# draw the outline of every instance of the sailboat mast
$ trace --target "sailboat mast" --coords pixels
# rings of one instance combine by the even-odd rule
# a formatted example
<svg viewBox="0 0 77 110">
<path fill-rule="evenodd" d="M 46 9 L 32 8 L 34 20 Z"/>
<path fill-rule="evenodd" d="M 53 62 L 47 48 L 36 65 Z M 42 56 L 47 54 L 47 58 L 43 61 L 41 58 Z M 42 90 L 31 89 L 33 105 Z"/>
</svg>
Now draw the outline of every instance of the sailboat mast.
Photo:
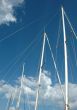
<svg viewBox="0 0 77 110">
<path fill-rule="evenodd" d="M 35 108 L 35 110 L 37 110 L 38 102 L 39 90 L 41 77 L 42 69 L 44 56 L 45 46 L 46 37 L 46 33 L 44 31 L 44 34 L 43 45 L 42 50 L 41 61 L 40 65 L 39 74 L 38 87 L 36 95 Z"/>
<path fill-rule="evenodd" d="M 24 68 L 25 64 L 23 64 L 23 67 L 21 80 L 21 85 L 19 93 L 18 102 L 17 100 L 16 110 L 19 110 L 20 101 L 22 89 L 23 83 L 24 72 Z"/>
<path fill-rule="evenodd" d="M 69 109 L 68 106 L 69 105 L 68 100 L 68 67 L 67 54 L 67 48 L 66 41 L 66 37 L 65 24 L 64 15 L 64 11 L 63 7 L 61 8 L 62 12 L 62 18 L 63 28 L 64 42 L 64 50 L 65 64 L 65 96 L 66 104 L 65 102 L 66 106 L 65 104 L 65 110 L 68 110 Z"/>
</svg>

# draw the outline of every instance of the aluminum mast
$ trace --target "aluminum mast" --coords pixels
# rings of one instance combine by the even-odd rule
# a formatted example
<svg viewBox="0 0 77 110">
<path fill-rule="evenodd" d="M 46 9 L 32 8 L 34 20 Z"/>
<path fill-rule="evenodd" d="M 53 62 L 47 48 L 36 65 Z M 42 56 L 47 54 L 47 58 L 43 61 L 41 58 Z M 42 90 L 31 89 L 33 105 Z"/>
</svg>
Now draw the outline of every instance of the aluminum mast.
<svg viewBox="0 0 77 110">
<path fill-rule="evenodd" d="M 64 15 L 64 11 L 63 7 L 61 8 L 62 12 L 62 18 L 63 28 L 64 42 L 64 55 L 65 59 L 64 57 L 65 61 L 65 110 L 68 110 L 69 108 L 68 95 L 68 67 L 67 54 L 67 50 L 66 37 L 65 24 Z"/>
<path fill-rule="evenodd" d="M 18 102 L 17 100 L 16 110 L 19 110 L 20 100 L 22 91 L 23 83 L 24 72 L 24 68 L 25 64 L 23 64 L 23 67 L 21 80 L 21 85 L 19 93 Z"/>
<path fill-rule="evenodd" d="M 46 37 L 46 33 L 44 31 L 44 34 L 43 45 L 42 50 L 41 61 L 40 65 L 39 74 L 38 86 L 36 96 L 35 106 L 35 110 L 37 110 L 38 102 L 39 90 L 41 78 L 42 69 L 44 56 L 45 46 Z"/>
</svg>

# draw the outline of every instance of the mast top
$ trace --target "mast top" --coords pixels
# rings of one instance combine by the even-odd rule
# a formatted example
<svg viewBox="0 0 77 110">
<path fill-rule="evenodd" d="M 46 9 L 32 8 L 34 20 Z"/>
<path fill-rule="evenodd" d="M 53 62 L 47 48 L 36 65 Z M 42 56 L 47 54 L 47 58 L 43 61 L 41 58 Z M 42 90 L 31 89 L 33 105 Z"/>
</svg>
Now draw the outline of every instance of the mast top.
<svg viewBox="0 0 77 110">
<path fill-rule="evenodd" d="M 24 62 L 23 64 L 22 74 L 22 78 L 24 76 L 25 64 Z"/>
<path fill-rule="evenodd" d="M 63 4 L 62 6 L 61 4 L 61 9 L 65 10 L 64 9 Z"/>
<path fill-rule="evenodd" d="M 48 36 L 47 35 L 45 30 L 45 26 L 44 28 L 44 37 Z"/>
</svg>

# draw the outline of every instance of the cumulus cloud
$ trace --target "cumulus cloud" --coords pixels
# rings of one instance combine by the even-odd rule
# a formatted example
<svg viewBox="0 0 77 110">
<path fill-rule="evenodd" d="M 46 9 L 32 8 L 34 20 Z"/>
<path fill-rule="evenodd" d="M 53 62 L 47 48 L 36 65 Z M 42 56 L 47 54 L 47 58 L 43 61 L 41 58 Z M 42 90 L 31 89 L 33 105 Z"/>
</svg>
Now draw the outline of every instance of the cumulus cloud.
<svg viewBox="0 0 77 110">
<path fill-rule="evenodd" d="M 41 78 L 41 83 L 39 95 L 39 104 L 42 105 L 44 99 L 45 103 L 46 101 L 45 105 L 50 106 L 48 105 L 53 106 L 54 109 L 57 108 L 61 109 L 60 110 L 64 108 L 63 96 L 61 92 L 59 84 L 55 84 L 53 87 L 52 82 L 50 77 L 50 73 L 46 71 L 43 71 Z M 23 80 L 22 93 L 22 97 L 23 95 L 23 89 L 24 91 L 24 95 L 28 95 L 29 96 L 29 100 L 31 101 L 26 100 L 25 102 L 30 104 L 33 105 L 35 104 L 36 90 L 38 85 L 38 81 L 35 78 L 31 77 L 26 77 L 24 76 Z M 20 89 L 21 90 L 20 86 L 21 80 L 21 76 L 19 79 L 18 77 L 17 84 L 14 85 L 16 86 L 13 86 L 9 84 L 5 83 L 7 82 L 1 81 L 0 83 L 1 87 L 0 85 L 0 94 L 1 92 L 4 93 L 6 98 L 10 98 L 10 97 L 12 93 L 13 100 L 17 100 L 19 93 Z M 77 108 L 77 92 L 76 94 L 77 88 L 77 84 L 75 84 L 69 83 L 69 101 L 70 107 L 74 110 Z M 63 83 L 62 87 L 64 91 L 65 89 L 65 87 Z M 21 98 L 22 102 L 23 104 L 23 98 Z M 11 108 L 11 110 L 12 110 L 15 108 Z"/>
<path fill-rule="evenodd" d="M 25 0 L 0 0 L 0 26 L 2 24 L 6 24 L 10 22 L 16 22 L 16 18 L 14 14 L 15 14 L 15 8 L 21 5 L 24 1 Z"/>
</svg>

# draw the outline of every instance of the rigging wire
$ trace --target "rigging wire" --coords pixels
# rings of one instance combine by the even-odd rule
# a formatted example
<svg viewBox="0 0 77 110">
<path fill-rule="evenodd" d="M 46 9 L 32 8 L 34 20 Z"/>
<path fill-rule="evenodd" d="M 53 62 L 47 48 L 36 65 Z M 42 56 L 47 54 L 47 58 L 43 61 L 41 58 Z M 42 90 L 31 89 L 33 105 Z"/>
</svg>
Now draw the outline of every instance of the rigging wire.
<svg viewBox="0 0 77 110">
<path fill-rule="evenodd" d="M 71 62 L 71 60 L 69 66 L 72 79 L 72 82 L 74 82 L 73 72 Z"/>
<path fill-rule="evenodd" d="M 1 42 L 9 38 L 18 32 L 24 29 L 26 27 L 23 27 L 21 28 L 15 32 L 11 34 L 5 38 L 1 39 L 0 42 Z M 48 24 L 47 23 L 47 25 L 48 25 Z"/>
<path fill-rule="evenodd" d="M 65 99 L 64 92 L 62 88 L 61 82 L 58 71 L 54 57 L 52 51 L 50 43 L 48 37 L 46 36 L 49 47 L 51 54 L 51 56 L 53 60 L 54 65 L 57 75 L 60 86 L 61 91 L 63 96 L 64 103 L 65 103 Z"/>
<path fill-rule="evenodd" d="M 10 74 L 9 73 L 11 70 L 17 63 L 21 58 L 22 56 L 20 58 L 16 60 L 16 62 L 12 65 L 10 67 L 6 74 Z M 31 49 L 30 53 L 27 54 L 23 59 L 23 60 L 26 59 L 27 61 L 28 58 L 34 50 L 32 49 Z M 14 74 L 12 74 L 7 81 L 10 81 L 11 78 L 13 78 Z"/>
<path fill-rule="evenodd" d="M 24 26 L 20 28 L 14 32 L 7 36 L 1 39 L 0 38 L 0 43 L 7 39 L 11 37 L 25 28 L 25 26 Z"/>
<path fill-rule="evenodd" d="M 72 82 L 74 82 L 73 73 L 72 68 L 72 64 L 71 59 L 69 65 L 70 73 L 72 78 Z M 69 95 L 69 110 L 71 110 L 70 101 L 71 103 L 70 97 Z M 70 54 L 69 55 L 71 58 Z"/>
<path fill-rule="evenodd" d="M 64 10 L 64 14 L 68 22 L 68 24 L 69 24 L 72 31 L 77 41 L 77 36 L 75 32 L 69 19 L 66 13 L 65 12 Z"/>
<path fill-rule="evenodd" d="M 17 63 L 25 53 L 27 53 L 28 50 L 32 47 L 33 47 L 33 44 L 36 43 L 37 38 L 36 40 L 37 36 L 34 40 L 33 38 L 33 42 L 32 40 L 31 43 L 18 55 L 10 62 L 14 62 L 11 66 L 10 64 L 12 63 L 9 63 L 9 68 L 7 72 L 3 77 L 4 78 L 5 78 L 13 67 L 13 66 L 17 64 Z M 27 55 L 26 58 L 28 57 Z M 14 61 L 15 59 L 15 63 Z M 32 50 L 32 49 L 31 48 L 31 50 Z"/>
<path fill-rule="evenodd" d="M 69 46 L 67 46 L 68 52 L 68 57 L 67 55 L 68 59 L 68 63 L 69 61 L 68 66 L 70 71 L 68 72 L 70 72 L 72 79 L 72 83 L 74 81 L 73 78 L 74 80 L 73 76 L 73 72 L 72 65 L 71 55 L 70 52 L 71 54 Z"/>
<path fill-rule="evenodd" d="M 41 19 L 36 19 L 38 20 L 35 20 L 26 25 L 25 25 L 18 29 L 14 32 L 8 35 L 2 39 L 0 39 L 0 43 L 7 39 L 11 37 L 17 33 L 21 31 L 26 28 L 27 28 L 31 25 L 39 21 Z"/>
<path fill-rule="evenodd" d="M 57 53 L 59 52 L 57 52 L 59 44 L 60 37 L 61 31 L 61 20 L 60 18 L 59 23 L 58 34 L 56 46 L 56 58 L 55 58 L 57 62 Z M 56 74 L 55 76 L 55 82 L 56 80 Z"/>
<path fill-rule="evenodd" d="M 15 34 L 21 31 L 26 28 L 27 28 L 31 25 L 39 21 L 44 18 L 46 17 L 44 16 L 41 17 L 37 19 L 32 21 L 26 25 L 24 25 L 20 28 L 19 28 L 15 31 L 12 33 L 1 39 L 0 38 L 0 43 L 4 41 L 5 40 L 6 40 L 11 37 L 14 37 Z M 54 15 L 53 15 L 52 19 L 46 24 L 46 26 L 57 16 L 58 12 Z"/>
<path fill-rule="evenodd" d="M 76 65 L 77 68 L 77 58 L 75 46 L 74 39 L 72 37 L 72 45 L 73 43 L 72 48 L 74 53 Z"/>
<path fill-rule="evenodd" d="M 58 14 L 57 12 L 52 18 L 52 19 L 49 20 L 48 23 L 46 23 L 44 27 L 45 27 L 45 30 L 48 26 L 54 19 Z"/>
<path fill-rule="evenodd" d="M 48 23 L 47 22 L 44 26 L 44 28 L 45 30 L 48 26 L 54 19 L 58 14 L 58 11 L 57 13 L 53 15 L 52 19 L 49 20 Z M 37 72 L 38 73 L 40 61 L 40 58 L 39 60 Z M 43 28 L 42 29 L 43 31 Z M 40 55 L 41 57 L 41 54 Z"/>
<path fill-rule="evenodd" d="M 69 61 L 70 61 L 69 67 L 71 72 L 72 80 L 74 83 L 74 79 L 73 75 L 74 71 L 73 70 L 73 66 L 71 54 L 70 47 L 69 47 L 68 51 L 69 49 L 68 53 L 69 51 L 69 59 L 70 57 Z M 74 46 L 73 42 L 74 43 L 72 38 L 72 43 L 71 47 L 72 47 L 75 58 L 75 61 L 77 61 L 77 59 L 75 55 L 76 54 L 73 46 Z"/>
<path fill-rule="evenodd" d="M 56 46 L 56 57 L 57 57 L 57 51 L 59 43 L 60 36 L 61 32 L 61 20 L 60 18 L 59 25 L 58 34 Z M 56 58 L 56 59 L 57 59 L 57 58 Z"/>
<path fill-rule="evenodd" d="M 71 72 L 72 80 L 74 82 L 73 72 L 75 72 L 71 70 L 73 70 L 72 65 L 73 67 L 72 62 L 71 52 L 70 49 L 72 48 L 74 55 L 76 68 L 77 66 L 77 58 L 75 45 L 74 38 L 72 35 L 71 39 L 72 37 L 71 42 L 72 43 L 70 48 L 69 46 L 69 49 L 68 49 L 70 53 L 69 52 L 70 60 L 69 59 L 70 63 L 69 67 Z M 73 33 L 72 32 L 72 34 L 73 34 Z"/>
<path fill-rule="evenodd" d="M 30 45 L 25 49 L 17 56 L 16 56 L 15 60 L 16 58 L 16 62 L 10 67 L 10 63 L 9 65 L 10 69 L 9 69 L 7 73 L 9 73 L 9 72 L 13 67 L 19 60 L 20 58 L 18 57 L 21 57 L 29 48 L 30 47 L 31 47 L 34 42 L 33 40 Z M 45 26 L 47 29 L 48 24 L 54 20 L 54 19 L 57 15 L 57 12 L 52 18 Z M 17 32 L 21 30 L 20 28 L 19 30 L 18 30 L 15 32 L 11 34 L 11 36 L 10 35 L 6 38 L 8 38 L 17 33 Z M 34 23 L 34 21 L 29 24 L 27 25 L 30 25 Z M 37 34 L 40 34 L 43 29 L 43 27 L 40 32 Z M 4 75 L 4 77 L 3 78 L 7 76 L 7 75 L 8 74 Z M 23 27 L 21 28 L 26 28 L 24 27 Z M 36 21 L 38 21 L 37 19 Z M 2 40 L 3 42 L 3 39 Z M 18 59 L 18 60 L 17 61 L 17 59 Z M 12 59 L 12 61 L 13 61 L 13 60 Z M 8 67 L 8 66 L 7 65 L 7 67 Z"/>
</svg>

